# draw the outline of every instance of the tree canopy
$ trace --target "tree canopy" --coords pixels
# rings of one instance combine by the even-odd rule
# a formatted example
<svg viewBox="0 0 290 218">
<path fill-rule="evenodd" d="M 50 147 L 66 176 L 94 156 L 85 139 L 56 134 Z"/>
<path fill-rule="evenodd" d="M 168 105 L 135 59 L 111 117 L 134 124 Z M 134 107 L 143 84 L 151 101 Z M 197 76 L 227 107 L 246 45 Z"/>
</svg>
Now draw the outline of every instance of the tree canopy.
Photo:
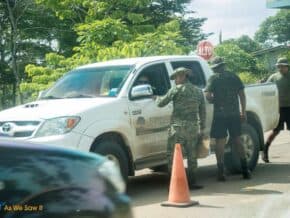
<svg viewBox="0 0 290 218">
<path fill-rule="evenodd" d="M 63 55 L 70 56 L 72 53 L 72 48 L 76 43 L 77 36 L 73 30 L 67 19 L 60 22 L 59 18 L 55 16 L 54 12 L 50 9 L 39 4 L 35 4 L 34 0 L 23 0 L 19 1 L 15 0 L 4 0 L 0 2 L 0 64 L 1 86 L 1 107 L 8 107 L 16 104 L 16 95 L 20 94 L 19 89 L 19 85 L 21 82 L 26 80 L 26 74 L 24 73 L 24 69 L 27 64 L 38 64 L 43 62 L 46 53 L 56 51 Z"/>
<path fill-rule="evenodd" d="M 248 35 L 243 35 L 238 38 L 234 39 L 231 39 L 223 41 L 223 44 L 228 43 L 237 45 L 238 47 L 248 53 L 251 53 L 261 49 L 261 47 L 258 42 L 257 42 L 249 37 Z"/>
<path fill-rule="evenodd" d="M 265 44 L 280 43 L 285 43 L 290 40 L 290 10 L 284 9 L 280 9 L 275 16 L 272 16 L 268 18 L 260 25 L 259 29 L 256 33 L 255 36 L 255 40 L 256 40 L 261 43 Z"/>
<path fill-rule="evenodd" d="M 35 0 L 40 4 L 44 5 L 55 12 L 60 20 L 64 19 L 71 20 L 73 25 L 73 29 L 77 35 L 78 44 L 73 48 L 74 54 L 68 58 L 58 53 L 46 54 L 46 66 L 29 65 L 25 68 L 29 79 L 21 84 L 22 91 L 36 94 L 36 92 L 46 88 L 64 73 L 74 67 L 82 64 L 101 61 L 118 58 L 129 57 L 158 55 L 179 54 L 186 54 L 195 48 L 198 41 L 208 36 L 200 31 L 205 18 L 195 18 L 193 11 L 186 11 L 186 4 L 189 0 L 172 1 L 168 0 L 157 0 L 153 2 L 150 0 L 96 0 L 89 1 L 71 0 Z"/>
<path fill-rule="evenodd" d="M 256 61 L 256 59 L 248 53 L 235 44 L 231 43 L 224 43 L 217 46 L 214 51 L 215 55 L 218 56 L 223 57 L 227 65 L 229 71 L 234 72 L 232 73 L 251 72 L 257 72 Z"/>
</svg>

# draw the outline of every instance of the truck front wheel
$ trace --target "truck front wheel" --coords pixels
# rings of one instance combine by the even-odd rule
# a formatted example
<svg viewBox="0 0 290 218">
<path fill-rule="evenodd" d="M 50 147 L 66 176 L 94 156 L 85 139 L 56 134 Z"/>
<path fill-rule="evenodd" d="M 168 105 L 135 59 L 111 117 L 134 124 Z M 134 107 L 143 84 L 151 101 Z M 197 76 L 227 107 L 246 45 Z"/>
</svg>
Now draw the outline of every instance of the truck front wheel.
<svg viewBox="0 0 290 218">
<path fill-rule="evenodd" d="M 94 153 L 97 153 L 107 157 L 109 159 L 113 161 L 118 166 L 119 166 L 122 175 L 125 181 L 127 181 L 129 169 L 128 168 L 128 159 L 126 154 L 122 148 L 122 147 L 118 142 L 111 140 L 106 140 L 98 143 L 93 150 Z"/>
<path fill-rule="evenodd" d="M 247 162 L 248 162 L 248 166 L 251 171 L 253 171 L 257 164 L 258 159 L 259 155 L 259 147 L 260 149 L 258 134 L 257 132 L 251 125 L 247 124 L 243 124 L 242 127 L 241 137 L 241 141 L 245 149 Z M 240 159 L 236 146 L 232 144 L 231 140 L 228 141 L 230 142 L 226 145 L 225 152 L 225 166 L 230 173 L 239 173 L 241 172 Z"/>
</svg>

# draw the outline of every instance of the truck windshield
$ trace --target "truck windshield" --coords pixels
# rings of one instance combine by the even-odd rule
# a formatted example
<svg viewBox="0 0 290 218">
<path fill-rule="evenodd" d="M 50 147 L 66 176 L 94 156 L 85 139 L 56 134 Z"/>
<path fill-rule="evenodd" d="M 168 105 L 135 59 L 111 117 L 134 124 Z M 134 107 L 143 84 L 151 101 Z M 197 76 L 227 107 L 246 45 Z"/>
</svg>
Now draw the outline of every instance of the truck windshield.
<svg viewBox="0 0 290 218">
<path fill-rule="evenodd" d="M 133 66 L 110 66 L 106 67 L 86 68 L 73 70 L 64 76 L 53 85 L 40 99 L 48 99 L 71 98 L 82 98 L 105 97 L 115 97 L 118 93 L 125 81 L 127 77 L 133 68 Z"/>
</svg>

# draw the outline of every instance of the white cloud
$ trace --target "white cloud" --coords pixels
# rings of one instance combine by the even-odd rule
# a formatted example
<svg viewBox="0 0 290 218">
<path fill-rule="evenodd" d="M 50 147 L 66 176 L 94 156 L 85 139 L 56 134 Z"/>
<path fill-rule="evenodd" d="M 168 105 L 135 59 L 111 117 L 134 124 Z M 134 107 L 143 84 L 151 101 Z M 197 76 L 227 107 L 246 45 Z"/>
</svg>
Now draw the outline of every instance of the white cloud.
<svg viewBox="0 0 290 218">
<path fill-rule="evenodd" d="M 196 11 L 196 17 L 204 17 L 208 18 L 203 27 L 203 30 L 207 33 L 212 32 L 215 34 L 208 39 L 215 44 L 219 43 L 218 42 L 218 38 L 220 30 L 222 30 L 223 39 L 234 38 L 246 34 L 253 37 L 259 26 L 267 17 L 275 14 L 278 11 L 274 9 L 266 9 L 266 0 L 193 0 L 189 6 L 190 9 Z"/>
</svg>

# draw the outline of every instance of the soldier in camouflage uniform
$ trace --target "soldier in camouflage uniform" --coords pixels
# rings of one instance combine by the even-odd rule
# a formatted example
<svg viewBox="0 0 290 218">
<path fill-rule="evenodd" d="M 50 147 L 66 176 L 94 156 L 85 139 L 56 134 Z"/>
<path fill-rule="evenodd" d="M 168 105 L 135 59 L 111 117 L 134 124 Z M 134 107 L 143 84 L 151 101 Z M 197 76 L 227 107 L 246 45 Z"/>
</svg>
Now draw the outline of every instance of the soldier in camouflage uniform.
<svg viewBox="0 0 290 218">
<path fill-rule="evenodd" d="M 246 121 L 246 101 L 243 84 L 239 77 L 233 73 L 225 71 L 225 64 L 222 58 L 216 57 L 213 61 L 212 69 L 216 73 L 210 77 L 205 91 L 206 93 L 206 97 L 209 102 L 214 104 L 214 113 L 211 131 L 211 137 L 216 139 L 215 151 L 216 155 L 218 171 L 218 181 L 225 181 L 224 166 L 224 147 L 227 140 L 228 132 L 234 143 L 237 147 L 239 152 L 242 171 L 244 179 L 248 179 L 251 177 L 250 172 L 248 169 L 246 158 L 245 151 L 240 139 L 241 131 L 241 121 Z M 241 104 L 241 112 L 239 106 L 239 99 Z"/>
<path fill-rule="evenodd" d="M 171 172 L 174 147 L 176 143 L 180 143 L 185 151 L 187 157 L 188 173 L 188 180 L 190 189 L 198 189 L 203 187 L 196 184 L 195 172 L 197 168 L 197 159 L 196 148 L 199 132 L 202 133 L 205 127 L 205 106 L 204 97 L 202 91 L 189 82 L 187 78 L 191 71 L 186 68 L 181 67 L 176 69 L 169 79 L 175 80 L 176 86 L 170 89 L 165 96 L 157 97 L 156 102 L 159 107 L 163 107 L 172 101 L 173 103 L 173 113 L 171 119 L 171 123 L 169 131 L 168 145 L 167 149 L 168 167 L 169 172 Z"/>
</svg>

